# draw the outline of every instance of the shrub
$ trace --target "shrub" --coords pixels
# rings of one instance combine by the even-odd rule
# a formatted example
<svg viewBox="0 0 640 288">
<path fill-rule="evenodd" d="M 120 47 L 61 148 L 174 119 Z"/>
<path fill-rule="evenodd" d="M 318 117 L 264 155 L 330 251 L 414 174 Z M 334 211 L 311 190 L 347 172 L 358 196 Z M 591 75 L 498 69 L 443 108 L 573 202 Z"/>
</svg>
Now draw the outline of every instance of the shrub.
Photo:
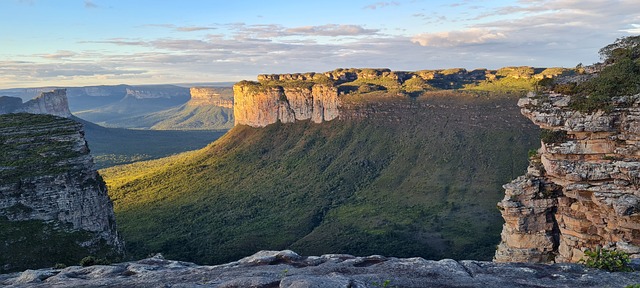
<svg viewBox="0 0 640 288">
<path fill-rule="evenodd" d="M 577 85 L 574 81 L 569 83 L 565 83 L 559 84 L 554 85 L 553 90 L 558 93 L 566 95 L 573 95 L 577 93 Z"/>
<path fill-rule="evenodd" d="M 57 263 L 52 267 L 55 269 L 63 269 L 67 267 L 65 264 L 61 263 Z"/>
<path fill-rule="evenodd" d="M 595 251 L 591 250 L 586 250 L 585 255 L 579 262 L 590 268 L 594 268 L 606 270 L 612 272 L 629 272 L 634 270 L 627 265 L 631 262 L 628 254 L 624 252 L 604 249 L 597 247 Z"/>
<path fill-rule="evenodd" d="M 538 156 L 538 150 L 536 149 L 530 149 L 528 152 L 528 156 L 529 158 L 533 158 L 537 156 Z"/>
<path fill-rule="evenodd" d="M 560 143 L 564 142 L 568 140 L 568 136 L 566 131 L 562 130 L 555 131 L 546 129 L 542 129 L 541 134 L 541 140 L 545 143 L 549 144 Z"/>
<path fill-rule="evenodd" d="M 84 267 L 98 265 L 109 265 L 110 263 L 109 261 L 104 258 L 97 258 L 93 256 L 87 256 L 80 260 L 80 265 Z"/>
</svg>

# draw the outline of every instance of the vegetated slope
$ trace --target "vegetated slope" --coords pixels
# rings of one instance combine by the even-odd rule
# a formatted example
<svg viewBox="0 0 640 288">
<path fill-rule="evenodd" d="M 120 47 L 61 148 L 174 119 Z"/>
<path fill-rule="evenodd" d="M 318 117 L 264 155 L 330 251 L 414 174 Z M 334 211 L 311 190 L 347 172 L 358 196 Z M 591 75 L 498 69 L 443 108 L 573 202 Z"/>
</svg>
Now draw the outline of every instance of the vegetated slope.
<svg viewBox="0 0 640 288">
<path fill-rule="evenodd" d="M 102 168 L 139 161 L 161 158 L 174 154 L 201 148 L 222 136 L 227 130 L 211 131 L 171 131 L 137 130 L 118 128 L 106 128 L 98 125 L 78 118 L 73 119 L 80 122 L 84 125 L 85 136 L 97 167 Z"/>
<path fill-rule="evenodd" d="M 233 109 L 211 105 L 190 105 L 187 103 L 165 110 L 151 113 L 139 116 L 124 118 L 109 122 L 111 126 L 160 130 L 212 130 L 229 129 L 233 127 Z"/>
<path fill-rule="evenodd" d="M 442 97 L 425 97 L 359 104 L 363 111 L 376 115 L 360 120 L 339 120 L 318 124 L 302 121 L 291 124 L 273 124 L 263 128 L 238 126 L 204 149 L 162 159 L 101 170 L 113 200 L 119 226 L 130 253 L 137 258 L 161 251 L 166 257 L 203 263 L 220 263 L 236 259 L 262 249 L 293 249 L 301 254 L 346 253 L 361 255 L 379 254 L 404 257 L 490 259 L 498 242 L 502 221 L 495 204 L 502 196 L 501 185 L 523 172 L 527 165 L 526 151 L 539 145 L 538 130 L 519 115 L 515 98 L 452 94 Z"/>
</svg>

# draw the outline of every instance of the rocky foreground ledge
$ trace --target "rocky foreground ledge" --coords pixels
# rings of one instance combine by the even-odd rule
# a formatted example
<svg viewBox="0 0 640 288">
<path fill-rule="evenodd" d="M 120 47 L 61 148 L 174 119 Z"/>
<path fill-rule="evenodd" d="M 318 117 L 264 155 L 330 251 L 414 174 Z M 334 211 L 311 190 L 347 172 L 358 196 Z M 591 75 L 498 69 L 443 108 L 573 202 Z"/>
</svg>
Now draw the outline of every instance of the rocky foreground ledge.
<svg viewBox="0 0 640 288">
<path fill-rule="evenodd" d="M 351 255 L 337 254 L 303 257 L 292 251 L 262 251 L 238 261 L 216 266 L 201 266 L 186 262 L 166 260 L 160 255 L 133 262 L 85 267 L 74 266 L 63 269 L 51 269 L 29 270 L 17 273 L 0 275 L 0 285 L 11 287 L 95 287 L 99 286 L 118 287 L 305 287 L 491 287 L 623 287 L 640 282 L 640 273 L 610 273 L 602 270 L 592 269 L 576 264 L 542 264 L 498 263 L 478 261 L 456 261 L 449 259 L 434 261 L 421 258 L 389 258 L 381 256 L 356 257 Z"/>
</svg>

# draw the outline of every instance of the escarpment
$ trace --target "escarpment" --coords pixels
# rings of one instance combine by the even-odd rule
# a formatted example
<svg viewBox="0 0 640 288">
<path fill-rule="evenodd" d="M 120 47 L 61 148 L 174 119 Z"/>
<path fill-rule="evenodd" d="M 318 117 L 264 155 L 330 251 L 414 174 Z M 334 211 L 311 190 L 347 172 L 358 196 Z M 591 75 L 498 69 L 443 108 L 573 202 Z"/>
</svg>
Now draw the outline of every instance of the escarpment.
<svg viewBox="0 0 640 288">
<path fill-rule="evenodd" d="M 71 114 L 66 93 L 66 89 L 55 89 L 48 92 L 43 92 L 37 97 L 24 103 L 23 104 L 21 98 L 4 96 L 0 98 L 0 114 L 13 113 L 20 113 L 22 112 L 36 114 L 48 114 L 63 117 L 70 117 Z"/>
<path fill-rule="evenodd" d="M 0 115 L 0 143 L 3 152 L 0 157 L 0 236 L 0 271 L 9 271 L 68 262 L 75 263 L 81 258 L 90 254 L 111 255 L 120 255 L 123 251 L 123 245 L 117 234 L 112 202 L 108 196 L 104 182 L 95 169 L 82 129 L 82 125 L 72 120 L 49 115 L 41 115 L 20 113 Z"/>
<path fill-rule="evenodd" d="M 575 262 L 582 258 L 586 249 L 592 249 L 598 246 L 627 252 L 633 257 L 640 257 L 640 94 L 613 98 L 609 107 L 592 112 L 580 112 L 569 107 L 571 97 L 551 93 L 541 96 L 532 95 L 519 101 L 521 113 L 543 129 L 542 146 L 531 159 L 527 173 L 504 186 L 507 194 L 498 205 L 505 221 L 502 233 L 502 241 L 496 252 L 495 260 L 501 262 Z"/>
<path fill-rule="evenodd" d="M 188 105 L 197 106 L 211 105 L 219 107 L 228 108 L 233 108 L 233 89 L 226 87 L 191 87 L 190 90 L 191 100 L 187 103 Z"/>
<path fill-rule="evenodd" d="M 477 69 L 472 71 L 460 68 L 441 70 L 423 70 L 414 72 L 394 71 L 387 69 L 339 69 L 322 73 L 310 73 L 259 75 L 258 82 L 242 81 L 234 85 L 234 108 L 235 124 L 263 127 L 276 122 L 289 123 L 301 120 L 309 120 L 315 123 L 319 123 L 336 119 L 348 119 L 366 117 L 363 113 L 374 110 L 361 109 L 372 103 L 397 98 L 414 98 L 427 92 L 445 89 L 459 89 L 478 90 L 487 89 L 482 85 L 504 85 L 498 83 L 503 79 L 512 79 L 508 81 L 519 81 L 532 87 L 534 83 L 540 79 L 553 77 L 566 72 L 568 69 L 556 68 L 506 67 L 498 70 Z"/>
</svg>

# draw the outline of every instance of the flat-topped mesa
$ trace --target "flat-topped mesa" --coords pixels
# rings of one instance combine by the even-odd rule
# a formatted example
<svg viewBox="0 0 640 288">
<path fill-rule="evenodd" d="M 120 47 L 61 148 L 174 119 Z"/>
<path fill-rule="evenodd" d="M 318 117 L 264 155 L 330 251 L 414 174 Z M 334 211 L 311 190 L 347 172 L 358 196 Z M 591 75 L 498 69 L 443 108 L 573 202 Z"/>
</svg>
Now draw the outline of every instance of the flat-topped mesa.
<svg viewBox="0 0 640 288">
<path fill-rule="evenodd" d="M 190 90 L 191 99 L 188 103 L 188 105 L 197 106 L 208 105 L 212 105 L 221 107 L 226 108 L 233 108 L 233 89 L 229 87 L 191 87 Z"/>
<path fill-rule="evenodd" d="M 55 89 L 50 92 L 43 92 L 37 97 L 26 102 L 20 107 L 11 112 L 17 113 L 20 112 L 24 112 L 34 114 L 48 114 L 63 117 L 70 117 L 71 113 L 69 109 L 68 101 L 66 93 L 66 89 Z"/>
<path fill-rule="evenodd" d="M 256 127 L 262 127 L 279 121 L 283 123 L 290 123 L 300 120 L 310 120 L 316 123 L 333 120 L 339 116 L 339 109 L 340 103 L 337 86 L 322 84 L 314 84 L 297 87 L 267 86 L 254 82 L 244 81 L 234 85 L 234 111 L 235 125 L 241 124 Z"/>
<path fill-rule="evenodd" d="M 501 262 L 576 262 L 582 258 L 586 249 L 593 249 L 598 246 L 626 252 L 640 259 L 640 94 L 615 98 L 607 111 L 581 112 L 569 108 L 570 97 L 557 94 L 538 96 L 532 94 L 518 102 L 521 113 L 543 129 L 542 146 L 531 159 L 527 174 L 518 178 L 505 186 L 505 197 L 498 205 L 505 220 L 501 242 L 493 260 Z"/>
<path fill-rule="evenodd" d="M 507 67 L 496 70 L 479 69 L 468 71 L 463 68 L 432 70 L 423 70 L 414 72 L 394 71 L 387 69 L 339 69 L 322 73 L 306 73 L 259 75 L 258 82 L 242 81 L 234 85 L 234 106 L 235 124 L 262 127 L 279 121 L 285 123 L 309 119 L 313 122 L 318 123 L 339 118 L 359 118 L 348 113 L 355 104 L 346 105 L 344 96 L 356 94 L 381 93 L 391 96 L 414 96 L 426 91 L 442 89 L 458 89 L 468 85 L 474 85 L 484 81 L 492 81 L 504 78 L 529 79 L 539 79 L 556 76 L 568 70 L 561 68 L 534 68 L 526 67 Z"/>
</svg>

